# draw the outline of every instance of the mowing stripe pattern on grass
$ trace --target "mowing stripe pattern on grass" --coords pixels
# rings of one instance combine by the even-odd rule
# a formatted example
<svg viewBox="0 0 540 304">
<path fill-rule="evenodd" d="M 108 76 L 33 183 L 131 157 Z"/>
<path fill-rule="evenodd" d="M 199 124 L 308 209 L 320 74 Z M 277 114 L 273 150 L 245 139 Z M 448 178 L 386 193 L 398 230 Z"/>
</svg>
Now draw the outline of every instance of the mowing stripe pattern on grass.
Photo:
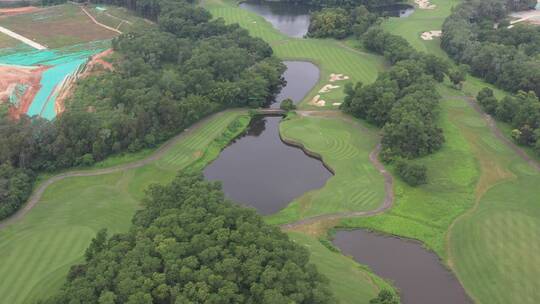
<svg viewBox="0 0 540 304">
<path fill-rule="evenodd" d="M 168 183 L 176 174 L 177 170 L 185 168 L 203 156 L 191 151 L 202 151 L 216 138 L 237 118 L 246 115 L 245 110 L 231 110 L 214 115 L 193 126 L 189 130 L 176 137 L 145 159 L 111 168 L 64 173 L 62 178 L 50 183 L 43 183 L 39 187 L 43 196 L 32 196 L 35 200 L 31 208 L 11 219 L 8 226 L 4 221 L 0 236 L 0 276 L 3 282 L 0 287 L 3 303 L 23 303 L 51 295 L 60 287 L 71 265 L 81 261 L 85 250 L 99 229 L 106 228 L 112 233 L 125 231 L 129 228 L 132 215 L 138 207 L 147 186 L 153 183 Z M 189 153 L 187 158 L 177 158 L 184 153 Z M 162 159 L 164 163 L 158 166 Z"/>
</svg>

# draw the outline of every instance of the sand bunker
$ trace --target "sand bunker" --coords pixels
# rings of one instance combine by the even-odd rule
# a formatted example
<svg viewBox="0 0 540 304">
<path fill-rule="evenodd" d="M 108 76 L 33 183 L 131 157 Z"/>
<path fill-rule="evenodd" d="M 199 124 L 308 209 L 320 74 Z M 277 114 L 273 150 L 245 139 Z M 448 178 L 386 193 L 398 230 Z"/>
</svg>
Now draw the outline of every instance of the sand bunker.
<svg viewBox="0 0 540 304">
<path fill-rule="evenodd" d="M 47 69 L 47 67 L 24 67 L 18 66 L 0 65 L 0 102 L 9 102 L 13 105 L 10 110 L 10 114 L 17 119 L 21 113 L 26 113 L 35 96 L 41 87 L 40 82 L 43 71 Z"/>
<path fill-rule="evenodd" d="M 521 22 L 525 22 L 530 23 L 536 25 L 540 25 L 540 10 L 530 10 L 526 11 L 516 12 L 509 15 L 513 18 L 517 18 L 514 20 L 510 21 L 510 26 L 508 26 L 508 28 L 512 28 L 515 24 Z"/>
<path fill-rule="evenodd" d="M 324 86 L 319 90 L 319 93 L 325 93 L 329 92 L 334 89 L 339 88 L 339 86 L 335 86 L 330 84 L 328 84 Z"/>
<path fill-rule="evenodd" d="M 320 100 L 320 95 L 317 95 L 312 98 L 312 99 L 309 103 L 309 104 L 314 105 L 320 107 L 326 106 L 325 105 L 326 103 L 327 102 L 321 99 Z"/>
<path fill-rule="evenodd" d="M 331 105 L 335 106 L 339 106 L 343 103 L 339 102 L 335 102 Z"/>
<path fill-rule="evenodd" d="M 344 80 L 348 80 L 349 78 L 348 76 L 341 74 L 336 74 L 332 73 L 331 75 L 330 73 L 329 81 L 332 82 Z"/>
<path fill-rule="evenodd" d="M 436 7 L 436 5 L 430 3 L 429 0 L 415 0 L 415 2 L 421 10 L 422 9 L 435 9 Z"/>
<path fill-rule="evenodd" d="M 421 38 L 424 40 L 433 40 L 435 36 L 436 37 L 441 37 L 442 33 L 442 31 L 440 30 L 435 30 L 431 31 L 424 32 L 421 34 Z"/>
<path fill-rule="evenodd" d="M 0 16 L 11 16 L 21 14 L 29 13 L 34 12 L 40 10 L 39 8 L 32 6 L 27 6 L 29 7 L 10 8 L 6 8 L 0 9 Z"/>
</svg>

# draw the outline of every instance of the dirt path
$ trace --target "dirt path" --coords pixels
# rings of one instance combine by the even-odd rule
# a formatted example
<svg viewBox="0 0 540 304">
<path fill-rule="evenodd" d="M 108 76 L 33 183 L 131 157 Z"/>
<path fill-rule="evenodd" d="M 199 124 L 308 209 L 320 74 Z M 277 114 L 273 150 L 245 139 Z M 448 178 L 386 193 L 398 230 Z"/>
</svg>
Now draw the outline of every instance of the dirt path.
<svg viewBox="0 0 540 304">
<path fill-rule="evenodd" d="M 114 32 L 121 34 L 123 33 L 117 29 L 114 28 L 101 23 L 94 18 L 84 7 L 79 5 L 79 6 L 84 13 L 97 25 Z"/>
<path fill-rule="evenodd" d="M 39 184 L 23 207 L 10 217 L 0 222 L 0 229 L 3 229 L 13 224 L 22 218 L 35 207 L 40 200 L 47 187 L 61 180 L 71 177 L 98 176 L 138 168 L 153 162 L 159 159 L 171 149 L 177 143 L 197 130 L 209 121 L 216 117 L 224 114 L 226 112 L 221 112 L 203 119 L 193 125 L 188 129 L 171 139 L 161 146 L 152 154 L 146 158 L 141 160 L 108 168 L 92 170 L 86 170 L 72 171 L 56 175 Z"/>
<path fill-rule="evenodd" d="M 304 219 L 291 223 L 281 225 L 281 228 L 286 230 L 293 229 L 306 225 L 311 225 L 320 222 L 330 222 L 337 221 L 344 218 L 373 216 L 384 212 L 393 206 L 395 196 L 393 190 L 393 177 L 384 167 L 378 158 L 382 145 L 379 143 L 369 156 L 370 161 L 384 178 L 385 196 L 381 205 L 375 209 L 367 211 L 354 211 L 320 215 Z M 323 115 L 328 112 L 331 116 L 336 111 L 298 111 L 298 114 L 304 116 L 318 116 Z"/>
<path fill-rule="evenodd" d="M 48 48 L 34 41 L 16 33 L 4 27 L 0 26 L 0 32 L 5 34 L 26 44 L 38 50 L 44 50 Z"/>
</svg>

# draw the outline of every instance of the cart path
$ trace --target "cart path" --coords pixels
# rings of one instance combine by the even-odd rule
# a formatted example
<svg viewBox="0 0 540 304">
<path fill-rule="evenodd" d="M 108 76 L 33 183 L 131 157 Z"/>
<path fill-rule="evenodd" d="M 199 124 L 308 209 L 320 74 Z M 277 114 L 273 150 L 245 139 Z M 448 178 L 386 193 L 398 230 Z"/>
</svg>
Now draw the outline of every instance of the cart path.
<svg viewBox="0 0 540 304">
<path fill-rule="evenodd" d="M 512 140 L 505 136 L 502 132 L 497 126 L 495 121 L 492 116 L 484 112 L 476 101 L 473 97 L 465 96 L 455 97 L 460 98 L 464 100 L 483 117 L 487 125 L 495 136 L 512 150 L 532 167 L 539 171 L 540 171 L 540 162 L 539 162 L 529 155 L 521 148 L 515 144 Z"/>
<path fill-rule="evenodd" d="M 129 163 L 101 169 L 70 171 L 53 176 L 44 181 L 34 190 L 24 206 L 15 213 L 9 217 L 0 222 L 0 230 L 5 228 L 13 224 L 21 219 L 36 206 L 41 199 L 46 189 L 51 185 L 61 180 L 72 177 L 96 176 L 114 173 L 124 171 L 141 167 L 151 163 L 161 158 L 172 148 L 179 142 L 196 131 L 209 121 L 227 112 L 226 110 L 212 115 L 201 120 L 194 124 L 184 131 L 166 142 L 149 156 L 143 159 Z"/>
<path fill-rule="evenodd" d="M 313 224 L 320 221 L 326 221 L 337 220 L 345 218 L 374 216 L 384 212 L 393 206 L 395 199 L 393 188 L 393 176 L 388 172 L 380 161 L 378 157 L 382 147 L 380 142 L 378 143 L 374 150 L 369 154 L 369 160 L 384 178 L 385 196 L 380 206 L 375 209 L 366 211 L 353 211 L 319 215 L 307 218 L 294 222 L 281 225 L 281 228 L 287 230 L 297 228 L 301 226 Z M 306 116 L 327 116 L 336 115 L 335 111 L 297 111 L 299 115 Z M 341 117 L 341 119 L 347 120 L 346 117 Z"/>
</svg>

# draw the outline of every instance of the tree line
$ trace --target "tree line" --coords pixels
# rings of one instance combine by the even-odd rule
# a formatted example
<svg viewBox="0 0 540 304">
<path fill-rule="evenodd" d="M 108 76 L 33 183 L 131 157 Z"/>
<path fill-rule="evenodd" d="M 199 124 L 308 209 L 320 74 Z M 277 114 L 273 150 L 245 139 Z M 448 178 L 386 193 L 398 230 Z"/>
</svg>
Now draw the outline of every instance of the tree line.
<svg viewBox="0 0 540 304">
<path fill-rule="evenodd" d="M 540 155 L 540 101 L 534 92 L 528 92 L 520 91 L 514 96 L 506 96 L 500 100 L 495 97 L 492 90 L 488 88 L 483 88 L 478 94 L 476 99 L 485 112 L 495 117 L 496 119 L 510 124 L 513 128 L 511 135 L 516 142 L 521 145 L 532 147 L 537 154 Z"/>
<path fill-rule="evenodd" d="M 440 97 L 436 88 L 436 83 L 443 81 L 445 77 L 451 70 L 447 61 L 434 55 L 417 52 L 403 37 L 388 33 L 378 26 L 373 26 L 365 33 L 362 40 L 367 49 L 382 55 L 392 63 L 392 67 L 379 75 L 374 83 L 367 85 L 358 82 L 354 87 L 349 84 L 346 88 L 346 96 L 342 106 L 343 110 L 382 128 L 382 148 L 381 157 L 386 161 L 396 161 L 398 168 L 397 173 L 407 182 L 412 185 L 418 185 L 426 182 L 426 166 L 409 164 L 407 160 L 427 155 L 438 150 L 444 142 L 443 131 L 437 124 Z"/>
<path fill-rule="evenodd" d="M 315 304 L 338 303 L 330 291 L 328 281 L 309 261 L 309 252 L 303 247 L 294 243 L 277 227 L 268 225 L 254 210 L 241 207 L 225 199 L 219 184 L 206 182 L 201 174 L 180 174 L 169 186 L 153 185 L 148 190 L 141 209 L 134 215 L 129 232 L 108 237 L 106 230 L 101 230 L 86 250 L 84 263 L 71 267 L 65 284 L 57 294 L 38 303 L 45 304 L 91 303 L 108 304 L 120 303 L 133 304 L 170 303 L 258 303 L 262 304 L 303 303 Z M 389 293 L 384 299 L 391 297 Z"/>
<path fill-rule="evenodd" d="M 157 27 L 151 27 L 124 34 L 115 39 L 112 44 L 115 52 L 114 71 L 89 77 L 78 82 L 73 96 L 66 103 L 66 111 L 51 122 L 37 117 L 23 117 L 15 122 L 4 116 L 0 121 L 0 162 L 5 168 L 0 176 L 0 219 L 14 212 L 28 198 L 34 175 L 39 172 L 50 171 L 77 166 L 88 166 L 112 154 L 127 151 L 131 152 L 153 147 L 177 134 L 196 121 L 214 112 L 231 107 L 259 107 L 274 97 L 283 84 L 282 74 L 285 67 L 273 54 L 271 47 L 261 39 L 249 36 L 248 32 L 237 25 L 226 25 L 222 19 L 213 19 L 208 11 L 185 2 L 164 0 L 158 2 L 161 9 Z"/>
<path fill-rule="evenodd" d="M 441 46 L 456 62 L 469 65 L 471 73 L 503 89 L 511 92 L 526 91 L 534 91 L 538 97 L 540 93 L 540 60 L 538 56 L 540 52 L 540 28 L 522 22 L 509 29 L 509 21 L 506 16 L 511 11 L 531 8 L 536 5 L 536 0 L 467 0 L 457 6 L 443 24 Z"/>
</svg>

